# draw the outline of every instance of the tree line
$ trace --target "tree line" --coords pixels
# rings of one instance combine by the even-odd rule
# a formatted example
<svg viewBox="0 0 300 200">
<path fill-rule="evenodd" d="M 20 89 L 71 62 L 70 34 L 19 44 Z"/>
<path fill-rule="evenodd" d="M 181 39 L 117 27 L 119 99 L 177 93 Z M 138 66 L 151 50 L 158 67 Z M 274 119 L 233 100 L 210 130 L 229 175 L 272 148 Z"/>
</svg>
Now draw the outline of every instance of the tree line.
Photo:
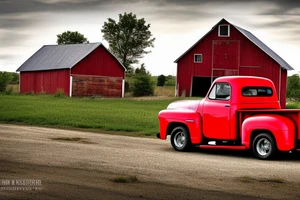
<svg viewBox="0 0 300 200">
<path fill-rule="evenodd" d="M 287 98 L 289 98 L 293 100 L 299 101 L 300 99 L 300 79 L 298 74 L 295 74 L 293 75 L 289 77 L 288 76 L 287 85 L 287 93 L 286 91 Z"/>
<path fill-rule="evenodd" d="M 10 72 L 0 72 L 0 92 L 1 92 L 11 93 L 13 91 L 9 91 L 12 89 L 7 89 L 8 84 L 19 84 L 19 75 L 18 73 Z"/>
</svg>

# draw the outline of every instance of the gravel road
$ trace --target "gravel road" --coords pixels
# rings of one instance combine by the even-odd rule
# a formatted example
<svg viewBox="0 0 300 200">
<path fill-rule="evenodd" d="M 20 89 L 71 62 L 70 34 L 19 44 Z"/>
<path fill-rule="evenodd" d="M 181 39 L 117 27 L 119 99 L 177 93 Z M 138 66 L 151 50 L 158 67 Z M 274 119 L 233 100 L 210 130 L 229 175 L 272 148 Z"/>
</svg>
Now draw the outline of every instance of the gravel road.
<svg viewBox="0 0 300 200">
<path fill-rule="evenodd" d="M 255 159 L 249 152 L 237 151 L 194 150 L 186 153 L 174 151 L 168 141 L 164 141 L 157 139 L 131 137 L 85 132 L 35 127 L 0 124 L 0 199 L 223 199 L 300 199 L 300 155 L 287 154 L 273 161 L 263 161 Z M 112 180 L 123 177 L 135 177 L 139 180 L 128 183 L 120 183 Z"/>
</svg>

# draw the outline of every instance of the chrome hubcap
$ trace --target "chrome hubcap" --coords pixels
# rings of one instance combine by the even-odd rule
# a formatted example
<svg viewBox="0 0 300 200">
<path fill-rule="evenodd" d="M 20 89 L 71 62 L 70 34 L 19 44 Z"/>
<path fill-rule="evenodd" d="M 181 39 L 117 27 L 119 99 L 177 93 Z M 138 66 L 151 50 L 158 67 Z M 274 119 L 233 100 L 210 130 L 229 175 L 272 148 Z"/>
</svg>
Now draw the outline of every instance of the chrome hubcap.
<svg viewBox="0 0 300 200">
<path fill-rule="evenodd" d="M 176 146 L 180 148 L 184 146 L 186 141 L 186 138 L 184 133 L 183 132 L 180 132 L 176 133 L 176 134 L 174 138 L 174 142 Z"/>
<path fill-rule="evenodd" d="M 257 143 L 256 148 L 257 152 L 262 156 L 264 156 L 268 155 L 271 151 L 271 143 L 268 139 L 264 138 L 261 138 Z"/>
</svg>

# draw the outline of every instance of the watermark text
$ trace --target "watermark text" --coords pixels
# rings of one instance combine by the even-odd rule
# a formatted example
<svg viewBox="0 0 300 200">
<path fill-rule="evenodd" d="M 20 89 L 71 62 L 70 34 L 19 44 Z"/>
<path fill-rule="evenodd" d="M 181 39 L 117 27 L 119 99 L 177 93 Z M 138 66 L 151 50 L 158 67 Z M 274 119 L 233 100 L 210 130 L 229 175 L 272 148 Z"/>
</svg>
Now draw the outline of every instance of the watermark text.
<svg viewBox="0 0 300 200">
<path fill-rule="evenodd" d="M 0 191 L 17 191 L 34 190 L 41 190 L 42 188 L 42 181 L 37 179 L 0 179 Z"/>
</svg>

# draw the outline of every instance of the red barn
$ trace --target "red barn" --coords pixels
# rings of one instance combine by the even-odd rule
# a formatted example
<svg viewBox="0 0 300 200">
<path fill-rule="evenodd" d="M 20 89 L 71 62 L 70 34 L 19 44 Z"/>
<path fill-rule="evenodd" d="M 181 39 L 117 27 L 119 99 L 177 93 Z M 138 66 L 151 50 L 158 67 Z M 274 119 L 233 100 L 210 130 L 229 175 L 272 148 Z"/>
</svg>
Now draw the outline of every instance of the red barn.
<svg viewBox="0 0 300 200">
<path fill-rule="evenodd" d="M 176 92 L 177 96 L 204 96 L 208 90 L 211 84 L 214 79 L 221 76 L 242 75 L 266 77 L 273 81 L 277 90 L 282 107 L 285 108 L 286 94 L 287 70 L 293 70 L 293 68 L 278 55 L 252 34 L 248 31 L 230 23 L 224 19 L 219 22 L 205 35 L 199 40 L 174 62 L 177 63 L 177 79 Z"/>
<path fill-rule="evenodd" d="M 91 43 L 89 44 L 54 45 L 45 45 L 27 60 L 17 71 L 20 71 L 20 93 L 48 93 L 53 94 L 59 91 L 63 91 L 66 96 L 93 96 L 116 97 L 124 97 L 124 86 L 125 68 L 114 55 L 109 52 L 101 43 Z"/>
</svg>

